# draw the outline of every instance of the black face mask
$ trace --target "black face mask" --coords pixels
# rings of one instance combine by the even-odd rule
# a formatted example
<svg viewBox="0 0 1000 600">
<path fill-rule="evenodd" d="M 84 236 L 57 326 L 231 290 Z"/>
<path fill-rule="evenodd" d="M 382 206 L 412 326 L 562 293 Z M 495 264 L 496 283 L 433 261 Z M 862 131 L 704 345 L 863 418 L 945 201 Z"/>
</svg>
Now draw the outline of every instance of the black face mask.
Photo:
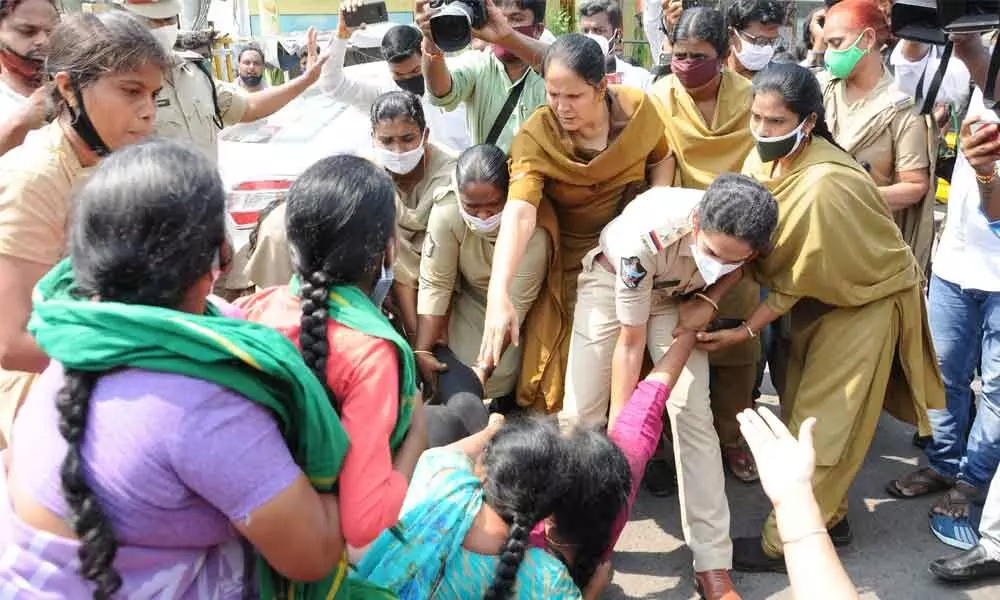
<svg viewBox="0 0 1000 600">
<path fill-rule="evenodd" d="M 423 75 L 417 75 L 404 79 L 396 79 L 395 82 L 398 87 L 405 91 L 410 92 L 421 97 L 425 94 L 425 83 Z"/>
<path fill-rule="evenodd" d="M 74 92 L 78 107 L 75 111 L 72 106 L 66 105 L 72 119 L 71 126 L 85 144 L 100 157 L 107 156 L 111 151 L 101 138 L 89 117 L 86 111 L 81 93 L 79 89 L 75 89 Z"/>
<path fill-rule="evenodd" d="M 241 80 L 245 86 L 253 88 L 257 87 L 260 85 L 264 75 L 260 75 L 240 75 Z"/>
</svg>

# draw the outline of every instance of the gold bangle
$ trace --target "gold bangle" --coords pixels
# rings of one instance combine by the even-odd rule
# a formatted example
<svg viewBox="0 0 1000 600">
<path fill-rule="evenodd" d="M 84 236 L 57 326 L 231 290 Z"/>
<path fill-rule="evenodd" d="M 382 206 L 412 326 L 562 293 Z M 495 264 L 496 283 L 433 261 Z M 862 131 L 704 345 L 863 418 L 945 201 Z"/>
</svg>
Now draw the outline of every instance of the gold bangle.
<svg viewBox="0 0 1000 600">
<path fill-rule="evenodd" d="M 820 528 L 808 531 L 790 540 L 781 539 L 783 545 L 788 545 L 797 543 L 809 538 L 812 537 L 823 534 L 828 534 L 827 529 L 823 528 Z"/>
<path fill-rule="evenodd" d="M 977 172 L 974 173 L 977 180 L 979 184 L 985 185 L 989 185 L 995 182 L 997 178 L 998 171 L 1000 171 L 1000 167 L 995 166 L 993 172 L 987 175 L 982 175 Z"/>
<path fill-rule="evenodd" d="M 696 292 L 694 296 L 708 303 L 713 306 L 714 310 L 717 312 L 719 311 L 719 307 L 717 303 L 705 294 L 700 292 Z"/>
<path fill-rule="evenodd" d="M 745 328 L 749 335 L 751 339 L 755 339 L 756 338 L 758 334 L 753 331 L 753 330 L 745 320 L 741 325 Z"/>
</svg>

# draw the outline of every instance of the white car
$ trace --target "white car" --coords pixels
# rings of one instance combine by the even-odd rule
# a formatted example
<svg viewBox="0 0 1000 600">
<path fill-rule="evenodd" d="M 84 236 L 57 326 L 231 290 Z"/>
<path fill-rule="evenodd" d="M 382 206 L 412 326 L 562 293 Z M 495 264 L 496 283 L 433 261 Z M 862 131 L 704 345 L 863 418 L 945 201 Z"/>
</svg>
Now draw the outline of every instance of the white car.
<svg viewBox="0 0 1000 600">
<path fill-rule="evenodd" d="M 318 160 L 335 154 L 362 154 L 371 148 L 370 115 L 326 95 L 315 85 L 270 117 L 246 124 L 239 124 L 225 129 L 219 133 L 219 166 L 223 181 L 229 191 L 230 232 L 236 250 L 245 246 L 257 222 L 259 212 L 283 195 L 298 176 Z M 350 71 L 384 75 L 384 62 L 374 62 L 347 67 Z"/>
</svg>

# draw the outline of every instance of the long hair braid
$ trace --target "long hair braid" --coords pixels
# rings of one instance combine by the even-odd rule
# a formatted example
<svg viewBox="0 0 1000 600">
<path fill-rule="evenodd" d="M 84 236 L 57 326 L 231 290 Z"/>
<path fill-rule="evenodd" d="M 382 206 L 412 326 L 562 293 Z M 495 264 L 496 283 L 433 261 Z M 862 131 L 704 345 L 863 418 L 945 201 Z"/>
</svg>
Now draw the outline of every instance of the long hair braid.
<svg viewBox="0 0 1000 600">
<path fill-rule="evenodd" d="M 484 600 L 504 600 L 510 596 L 516 581 L 518 570 L 528 546 L 530 531 L 537 519 L 533 519 L 530 515 L 517 513 L 513 515 L 510 524 L 509 535 L 500 551 L 499 560 L 494 580 L 484 596 Z"/>
<path fill-rule="evenodd" d="M 301 315 L 299 341 L 304 361 L 323 385 L 327 387 L 327 376 L 326 371 L 329 346 L 328 348 L 327 328 L 328 312 L 327 303 L 332 279 L 323 271 L 315 271 L 302 278 L 300 292 L 301 302 Z"/>
<path fill-rule="evenodd" d="M 81 564 L 80 571 L 83 577 L 96 585 L 93 598 L 97 600 L 108 600 L 122 585 L 121 577 L 113 565 L 118 546 L 109 520 L 101 508 L 95 495 L 85 481 L 81 449 L 86 428 L 92 392 L 101 374 L 68 368 L 65 373 L 65 384 L 57 396 L 56 405 L 60 416 L 59 431 L 68 444 L 68 450 L 61 466 L 60 474 L 63 494 L 68 507 L 70 524 L 80 542 L 79 557 Z"/>
</svg>

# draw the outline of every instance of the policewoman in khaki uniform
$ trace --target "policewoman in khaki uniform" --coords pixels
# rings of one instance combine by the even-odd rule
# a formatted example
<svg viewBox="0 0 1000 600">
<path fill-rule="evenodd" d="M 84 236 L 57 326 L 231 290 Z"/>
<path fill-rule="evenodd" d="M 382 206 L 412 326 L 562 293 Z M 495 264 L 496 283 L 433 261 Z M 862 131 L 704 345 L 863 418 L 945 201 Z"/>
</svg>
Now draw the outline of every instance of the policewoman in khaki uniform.
<svg viewBox="0 0 1000 600">
<path fill-rule="evenodd" d="M 171 56 L 171 65 L 157 99 L 156 132 L 158 136 L 190 143 L 213 162 L 218 161 L 218 134 L 222 128 L 241 123 L 249 123 L 269 116 L 285 106 L 318 80 L 325 57 L 318 57 L 315 30 L 310 29 L 307 35 L 307 67 L 302 76 L 280 85 L 252 94 L 243 91 L 237 85 L 216 80 L 211 72 L 210 63 L 197 53 L 174 50 L 179 31 L 180 0 L 114 0 L 123 8 L 145 21 L 160 44 Z M 240 290 L 250 287 L 251 283 L 244 275 L 247 252 L 241 248 L 236 253 L 231 269 L 219 280 L 217 289 Z"/>
<path fill-rule="evenodd" d="M 373 104 L 371 114 L 373 146 L 369 158 L 390 173 L 397 190 L 396 212 L 398 249 L 393 267 L 394 298 L 406 331 L 413 342 L 417 329 L 417 292 L 424 238 L 433 205 L 455 203 L 453 184 L 456 157 L 450 150 L 428 141 L 429 131 L 426 124 L 420 98 L 408 92 L 392 91 L 379 96 Z M 271 211 L 261 222 L 246 270 L 252 283 L 260 288 L 287 284 L 293 271 L 291 257 L 284 228 L 285 206 L 281 205 Z"/>
<path fill-rule="evenodd" d="M 77 14 L 66 17 L 54 30 L 47 68 L 52 80 L 50 87 L 58 118 L 0 159 L 0 307 L 0 433 L 0 448 L 8 438 L 14 415 L 36 377 L 49 362 L 25 329 L 31 310 L 31 291 L 39 279 L 67 254 L 67 224 L 73 209 L 72 192 L 83 182 L 100 159 L 112 151 L 143 139 L 153 132 L 155 112 L 154 94 L 160 87 L 169 59 L 141 22 L 118 12 L 101 14 Z"/>
<path fill-rule="evenodd" d="M 934 170 L 937 151 L 936 139 L 930 117 L 916 114 L 913 97 L 897 88 L 878 51 L 890 34 L 885 15 L 867 0 L 846 0 L 828 10 L 824 30 L 827 45 L 827 69 L 817 75 L 823 93 L 828 125 L 837 143 L 857 160 L 873 179 L 908 244 L 925 274 L 929 272 L 934 232 Z"/>
<path fill-rule="evenodd" d="M 508 345 L 494 371 L 478 365 L 478 356 L 483 334 L 487 294 L 497 234 L 508 192 L 509 176 L 506 154 L 496 146 L 484 144 L 469 148 L 460 156 L 456 166 L 455 187 L 458 203 L 437 204 L 431 209 L 420 265 L 418 312 L 417 360 L 425 381 L 432 380 L 441 365 L 431 354 L 433 347 L 443 339 L 461 362 L 479 370 L 480 377 L 486 379 L 484 394 L 486 398 L 501 398 L 514 392 L 521 353 L 519 347 Z M 521 323 L 538 296 L 545 278 L 551 252 L 551 240 L 545 229 L 538 228 L 531 237 L 509 292 Z"/>
<path fill-rule="evenodd" d="M 646 347 L 654 361 L 661 359 L 673 342 L 673 331 L 684 323 L 691 298 L 713 308 L 742 278 L 741 266 L 766 248 L 777 221 L 777 203 L 758 183 L 737 174 L 721 175 L 706 191 L 658 186 L 640 195 L 601 232 L 600 244 L 584 257 L 570 343 L 565 398 L 560 418 L 565 425 L 610 426 L 637 385 Z M 732 551 L 720 445 L 713 423 L 709 394 L 709 366 L 706 352 L 694 350 L 668 401 L 678 475 L 684 533 L 698 573 L 729 569 Z"/>
</svg>

